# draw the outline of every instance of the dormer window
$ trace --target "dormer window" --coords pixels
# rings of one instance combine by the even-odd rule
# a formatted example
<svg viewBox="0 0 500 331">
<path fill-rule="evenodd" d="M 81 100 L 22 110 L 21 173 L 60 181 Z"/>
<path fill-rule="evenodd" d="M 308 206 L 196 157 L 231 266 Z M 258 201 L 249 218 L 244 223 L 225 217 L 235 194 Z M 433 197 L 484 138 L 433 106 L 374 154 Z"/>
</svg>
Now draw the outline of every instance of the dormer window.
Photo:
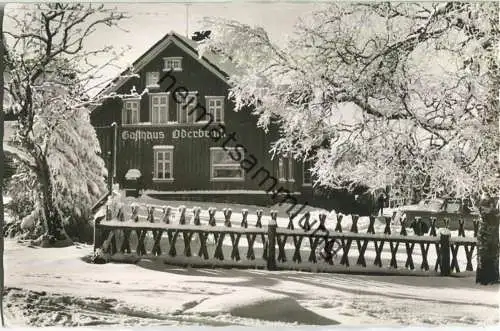
<svg viewBox="0 0 500 331">
<path fill-rule="evenodd" d="M 164 58 L 164 71 L 172 70 L 175 71 L 182 71 L 182 58 L 180 57 L 166 57 L 168 58 Z"/>
<path fill-rule="evenodd" d="M 146 75 L 146 87 L 157 87 L 160 85 L 158 84 L 160 77 L 159 72 L 147 72 Z"/>
</svg>

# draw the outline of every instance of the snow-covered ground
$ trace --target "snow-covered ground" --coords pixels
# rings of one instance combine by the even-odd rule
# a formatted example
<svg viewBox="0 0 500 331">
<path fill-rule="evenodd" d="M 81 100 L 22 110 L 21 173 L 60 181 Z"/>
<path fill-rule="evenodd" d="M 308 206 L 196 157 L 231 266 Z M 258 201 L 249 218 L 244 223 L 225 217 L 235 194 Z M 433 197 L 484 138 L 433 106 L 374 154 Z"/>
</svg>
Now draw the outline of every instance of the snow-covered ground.
<svg viewBox="0 0 500 331">
<path fill-rule="evenodd" d="M 500 322 L 498 286 L 475 286 L 473 277 L 453 278 L 402 276 L 378 276 L 308 273 L 281 271 L 218 269 L 184 269 L 154 263 L 145 259 L 135 264 L 111 264 L 100 265 L 88 264 L 82 258 L 92 252 L 92 246 L 81 245 L 65 248 L 36 248 L 7 239 L 5 256 L 7 293 L 5 298 L 7 326 L 31 325 L 35 326 L 120 325 L 203 325 L 222 326 L 226 325 L 283 326 L 293 324 L 396 325 L 492 325 Z"/>
</svg>

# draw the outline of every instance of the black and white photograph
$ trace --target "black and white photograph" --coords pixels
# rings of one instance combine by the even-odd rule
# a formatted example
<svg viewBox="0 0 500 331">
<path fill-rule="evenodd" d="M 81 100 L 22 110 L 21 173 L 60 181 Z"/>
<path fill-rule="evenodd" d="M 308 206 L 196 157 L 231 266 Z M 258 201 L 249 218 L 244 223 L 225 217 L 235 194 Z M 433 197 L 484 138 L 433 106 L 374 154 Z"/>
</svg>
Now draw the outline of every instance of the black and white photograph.
<svg viewBox="0 0 500 331">
<path fill-rule="evenodd" d="M 144 2 L 38 2 L 0 3 L 0 42 L 2 154 L 0 271 L 1 325 L 8 328 L 83 327 L 93 328 L 208 327 L 298 328 L 303 327 L 494 327 L 500 324 L 499 250 L 500 138 L 499 2 L 263 1 L 188 1 Z"/>
</svg>

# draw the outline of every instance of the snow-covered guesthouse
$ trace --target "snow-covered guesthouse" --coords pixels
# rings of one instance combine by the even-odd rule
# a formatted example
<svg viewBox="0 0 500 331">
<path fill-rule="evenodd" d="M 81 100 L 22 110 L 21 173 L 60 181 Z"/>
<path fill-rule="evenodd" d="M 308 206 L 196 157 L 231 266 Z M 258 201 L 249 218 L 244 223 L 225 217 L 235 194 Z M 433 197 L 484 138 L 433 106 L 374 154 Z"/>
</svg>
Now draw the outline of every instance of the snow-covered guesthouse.
<svg viewBox="0 0 500 331">
<path fill-rule="evenodd" d="M 189 198 L 203 197 L 209 194 L 213 198 L 221 198 L 227 201 L 251 203 L 274 203 L 285 200 L 306 201 L 311 192 L 311 178 L 300 162 L 287 158 L 271 158 L 270 145 L 278 133 L 275 128 L 266 133 L 256 125 L 257 118 L 249 112 L 235 112 L 233 103 L 228 97 L 228 78 L 233 69 L 230 64 L 221 62 L 215 54 L 205 54 L 201 58 L 197 52 L 199 43 L 171 31 L 133 63 L 133 72 L 124 72 L 102 91 L 101 95 L 113 95 L 92 111 L 91 119 L 100 139 L 102 151 L 108 164 L 117 164 L 114 169 L 115 181 L 125 188 L 132 183 L 128 180 L 140 174 L 142 187 L 149 195 L 164 195 Z"/>
</svg>

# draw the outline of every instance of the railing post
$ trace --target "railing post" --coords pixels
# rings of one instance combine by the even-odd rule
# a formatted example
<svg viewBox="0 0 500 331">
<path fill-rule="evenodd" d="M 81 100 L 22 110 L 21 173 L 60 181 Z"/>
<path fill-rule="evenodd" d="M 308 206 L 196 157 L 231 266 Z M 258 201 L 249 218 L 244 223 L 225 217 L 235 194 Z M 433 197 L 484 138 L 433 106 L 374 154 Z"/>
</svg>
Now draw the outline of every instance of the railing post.
<svg viewBox="0 0 500 331">
<path fill-rule="evenodd" d="M 449 230 L 445 228 L 445 230 L 440 231 L 440 258 L 441 272 L 441 276 L 450 276 L 451 272 L 450 263 L 450 238 L 451 234 Z"/>
<path fill-rule="evenodd" d="M 185 214 L 186 210 L 186 206 L 182 205 L 178 207 L 179 219 L 179 225 L 185 225 L 186 223 L 186 218 Z"/>
<path fill-rule="evenodd" d="M 276 257 L 275 246 L 276 240 L 277 218 L 277 212 L 275 211 L 271 211 L 271 219 L 268 224 L 268 248 L 267 265 L 267 269 L 270 270 L 276 270 Z"/>
</svg>

